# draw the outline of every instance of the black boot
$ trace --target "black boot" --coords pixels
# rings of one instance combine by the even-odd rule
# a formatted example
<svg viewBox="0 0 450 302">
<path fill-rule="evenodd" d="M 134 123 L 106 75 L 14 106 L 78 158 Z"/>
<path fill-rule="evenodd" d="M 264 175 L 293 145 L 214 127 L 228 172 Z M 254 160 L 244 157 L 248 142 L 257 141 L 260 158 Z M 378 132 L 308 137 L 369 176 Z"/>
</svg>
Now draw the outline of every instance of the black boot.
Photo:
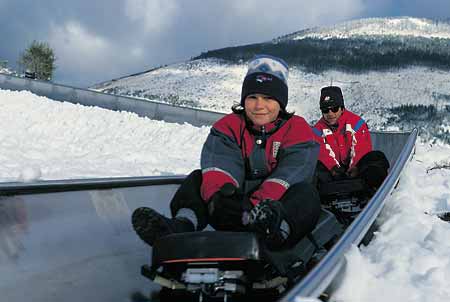
<svg viewBox="0 0 450 302">
<path fill-rule="evenodd" d="M 132 224 L 134 229 L 138 235 L 143 241 L 152 246 L 156 240 L 167 235 L 174 233 L 191 232 L 195 230 L 193 223 L 184 218 L 168 218 L 154 210 L 146 207 L 142 207 L 135 210 L 132 215 Z"/>
</svg>

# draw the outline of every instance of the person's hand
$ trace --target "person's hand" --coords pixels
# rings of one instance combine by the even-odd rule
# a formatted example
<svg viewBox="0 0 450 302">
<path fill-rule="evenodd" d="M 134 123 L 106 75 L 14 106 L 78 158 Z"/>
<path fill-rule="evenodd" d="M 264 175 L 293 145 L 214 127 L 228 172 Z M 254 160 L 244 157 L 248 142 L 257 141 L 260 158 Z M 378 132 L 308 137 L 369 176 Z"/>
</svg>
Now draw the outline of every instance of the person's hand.
<svg viewBox="0 0 450 302">
<path fill-rule="evenodd" d="M 251 210 L 249 214 L 249 224 L 257 228 L 261 228 L 260 233 L 272 233 L 280 227 L 282 216 L 281 202 L 267 199 L 260 202 L 254 207 Z"/>
<path fill-rule="evenodd" d="M 279 249 L 284 245 L 289 234 L 284 234 L 281 228 L 281 224 L 285 215 L 283 205 L 278 201 L 266 199 L 257 204 L 249 213 L 249 229 L 263 237 L 270 250 L 271 249 Z"/>
<path fill-rule="evenodd" d="M 345 168 L 342 166 L 335 165 L 330 171 L 331 174 L 334 180 L 339 180 L 345 178 L 346 174 Z"/>
<path fill-rule="evenodd" d="M 226 183 L 219 191 L 214 194 L 208 204 L 208 210 L 210 221 L 213 226 L 218 229 L 225 230 L 233 230 L 242 226 L 243 202 L 242 198 L 237 194 L 237 190 L 235 186 L 230 183 Z"/>
<path fill-rule="evenodd" d="M 357 177 L 359 172 L 358 168 L 355 166 L 351 168 L 347 171 L 347 175 L 350 177 Z"/>
</svg>

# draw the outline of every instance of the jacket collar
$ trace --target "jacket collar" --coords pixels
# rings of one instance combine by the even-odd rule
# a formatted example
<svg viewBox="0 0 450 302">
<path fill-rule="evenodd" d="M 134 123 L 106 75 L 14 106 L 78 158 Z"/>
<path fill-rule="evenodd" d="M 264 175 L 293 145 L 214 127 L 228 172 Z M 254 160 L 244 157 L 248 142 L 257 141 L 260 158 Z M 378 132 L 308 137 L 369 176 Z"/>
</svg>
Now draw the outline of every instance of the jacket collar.
<svg viewBox="0 0 450 302">
<path fill-rule="evenodd" d="M 275 120 L 271 122 L 261 126 L 254 125 L 247 117 L 245 117 L 247 129 L 252 133 L 257 135 L 263 133 L 263 129 L 266 134 L 274 132 L 278 129 L 284 124 L 285 120 L 279 117 Z"/>
</svg>

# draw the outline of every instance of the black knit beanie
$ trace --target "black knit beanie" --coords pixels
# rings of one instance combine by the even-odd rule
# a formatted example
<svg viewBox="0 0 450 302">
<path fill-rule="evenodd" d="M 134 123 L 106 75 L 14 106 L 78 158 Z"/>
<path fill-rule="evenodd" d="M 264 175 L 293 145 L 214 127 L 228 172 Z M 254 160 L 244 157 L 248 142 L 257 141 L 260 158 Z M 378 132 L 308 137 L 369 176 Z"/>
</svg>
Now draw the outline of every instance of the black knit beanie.
<svg viewBox="0 0 450 302">
<path fill-rule="evenodd" d="M 325 109 L 333 107 L 344 107 L 344 101 L 342 92 L 339 86 L 327 86 L 327 87 L 323 87 L 321 90 L 320 103 L 320 109 Z"/>
<path fill-rule="evenodd" d="M 284 111 L 288 103 L 288 87 L 287 83 L 288 73 L 288 65 L 282 59 L 267 55 L 257 55 L 249 63 L 247 72 L 242 86 L 241 101 L 241 106 L 244 107 L 245 99 L 248 95 L 258 93 L 270 96 L 277 100 Z"/>
</svg>

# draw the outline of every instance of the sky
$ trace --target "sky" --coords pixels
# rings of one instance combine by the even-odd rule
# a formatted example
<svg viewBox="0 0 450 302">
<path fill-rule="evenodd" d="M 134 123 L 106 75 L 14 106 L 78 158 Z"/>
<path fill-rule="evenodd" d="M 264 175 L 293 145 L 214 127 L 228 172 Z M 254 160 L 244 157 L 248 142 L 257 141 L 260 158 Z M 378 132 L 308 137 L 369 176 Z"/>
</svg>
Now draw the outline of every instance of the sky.
<svg viewBox="0 0 450 302">
<path fill-rule="evenodd" d="M 51 101 L 26 91 L 18 92 L 0 90 L 0 118 L 3 122 L 0 132 L 0 181 L 33 181 L 47 179 L 62 179 L 92 177 L 186 174 L 200 166 L 200 152 L 210 128 L 206 127 L 198 128 L 188 124 L 176 124 L 142 118 L 133 113 L 108 111 L 104 109 Z M 403 172 L 398 186 L 389 197 L 378 221 L 381 226 L 370 245 L 358 249 L 354 247 L 346 254 L 347 270 L 342 283 L 330 300 L 334 302 L 397 302 L 401 301 L 422 302 L 435 302 L 448 301 L 450 297 L 448 282 L 450 275 L 450 226 L 436 217 L 425 213 L 438 213 L 450 210 L 450 169 L 428 169 L 449 162 L 450 146 L 426 143 L 417 141 L 415 155 Z M 3 250 L 0 244 L 0 258 L 12 250 Z M 6 231 L 0 234 L 0 243 L 5 240 Z M 20 258 L 14 264 L 20 265 Z"/>
<path fill-rule="evenodd" d="M 0 36 L 3 42 L 0 46 L 0 60 L 7 60 L 10 67 L 16 69 L 16 63 L 22 52 L 34 41 L 47 42 L 56 54 L 56 69 L 53 81 L 60 83 L 80 87 L 86 87 L 108 80 L 140 72 L 163 65 L 187 60 L 209 50 L 232 46 L 268 41 L 276 37 L 311 27 L 329 25 L 348 20 L 370 17 L 405 16 L 448 19 L 450 10 L 450 2 L 446 0 L 381 0 L 377 1 L 363 0 L 282 0 L 278 1 L 258 0 L 217 0 L 213 1 L 191 0 L 90 0 L 64 1 L 0 0 Z"/>
</svg>

